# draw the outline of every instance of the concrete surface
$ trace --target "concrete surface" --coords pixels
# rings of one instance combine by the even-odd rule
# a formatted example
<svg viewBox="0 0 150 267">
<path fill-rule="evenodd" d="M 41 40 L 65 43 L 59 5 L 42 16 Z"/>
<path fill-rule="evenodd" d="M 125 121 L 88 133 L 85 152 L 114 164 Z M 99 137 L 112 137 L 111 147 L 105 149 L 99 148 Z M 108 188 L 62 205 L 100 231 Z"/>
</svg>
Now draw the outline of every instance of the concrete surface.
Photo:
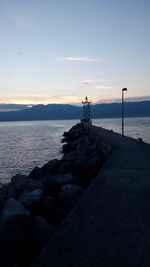
<svg viewBox="0 0 150 267">
<path fill-rule="evenodd" d="M 131 138 L 128 138 L 97 127 L 91 127 L 88 132 L 100 146 L 102 140 L 112 146 L 113 150 L 101 171 L 93 182 L 85 192 L 75 207 L 61 225 L 56 233 L 31 267 L 76 267 L 80 266 L 85 267 L 129 267 L 150 267 L 150 145 L 142 143 Z"/>
</svg>

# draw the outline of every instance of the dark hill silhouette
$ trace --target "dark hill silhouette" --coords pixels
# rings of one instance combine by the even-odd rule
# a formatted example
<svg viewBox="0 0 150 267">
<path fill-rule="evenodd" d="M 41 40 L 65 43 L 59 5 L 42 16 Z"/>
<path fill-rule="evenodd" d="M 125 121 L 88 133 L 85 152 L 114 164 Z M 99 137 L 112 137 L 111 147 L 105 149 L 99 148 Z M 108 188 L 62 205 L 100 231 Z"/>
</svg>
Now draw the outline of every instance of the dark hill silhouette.
<svg viewBox="0 0 150 267">
<path fill-rule="evenodd" d="M 74 119 L 78 119 L 82 118 L 83 112 L 83 108 L 81 107 L 71 105 L 57 104 L 50 104 L 48 105 L 37 105 L 30 108 L 26 108 L 18 111 L 4 112 L 0 112 L 0 121 L 18 121 L 39 120 L 49 120 Z M 92 118 L 114 118 L 121 117 L 121 103 L 113 103 L 109 104 L 102 104 L 92 105 L 91 108 Z M 145 101 L 141 102 L 126 102 L 125 105 L 125 116 L 128 117 L 139 117 L 150 116 L 150 101 Z"/>
</svg>

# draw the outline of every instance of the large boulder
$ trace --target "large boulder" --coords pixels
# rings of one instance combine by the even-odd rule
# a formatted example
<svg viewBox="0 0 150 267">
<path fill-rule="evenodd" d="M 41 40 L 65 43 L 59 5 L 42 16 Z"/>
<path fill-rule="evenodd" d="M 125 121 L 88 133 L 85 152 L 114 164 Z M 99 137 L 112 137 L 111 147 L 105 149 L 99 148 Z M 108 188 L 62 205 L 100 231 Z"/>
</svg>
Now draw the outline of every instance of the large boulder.
<svg viewBox="0 0 150 267">
<path fill-rule="evenodd" d="M 63 174 L 68 173 L 72 171 L 72 164 L 68 161 L 62 161 L 60 165 L 59 172 L 61 174 Z"/>
<path fill-rule="evenodd" d="M 37 166 L 34 168 L 32 168 L 34 169 L 30 172 L 29 177 L 30 178 L 34 180 L 38 180 L 42 182 L 43 184 L 47 178 L 47 174 L 40 168 Z"/>
<path fill-rule="evenodd" d="M 10 224 L 11 223 L 22 220 L 22 221 L 30 217 L 30 212 L 26 209 L 24 207 L 20 202 L 13 198 L 9 198 L 9 199 L 5 201 L 1 214 L 1 218 L 0 221 L 2 225 Z"/>
<path fill-rule="evenodd" d="M 78 142 L 77 147 L 77 151 L 81 152 L 85 152 L 83 153 L 87 154 L 87 149 L 88 147 L 91 143 L 91 141 L 89 137 L 88 136 L 84 136 L 86 137 L 80 139 L 79 138 L 80 142 Z"/>
<path fill-rule="evenodd" d="M 21 193 L 19 197 L 19 201 L 23 204 L 24 207 L 28 209 L 34 211 L 32 210 L 36 209 L 39 203 L 42 198 L 43 194 L 43 190 L 41 189 L 34 189 L 34 190 L 30 192 L 26 192 L 26 191 Z"/>
<path fill-rule="evenodd" d="M 38 216 L 33 219 L 33 246 L 35 250 L 35 252 L 39 252 L 49 240 L 51 238 L 55 231 L 55 228 L 40 216 Z"/>
<path fill-rule="evenodd" d="M 73 148 L 71 144 L 72 143 L 66 143 L 68 144 L 64 144 L 62 148 L 63 153 L 66 154 L 67 154 L 73 150 Z"/>
<path fill-rule="evenodd" d="M 41 170 L 47 173 L 56 174 L 58 172 L 60 164 L 60 160 L 56 159 L 52 159 L 54 160 L 50 160 L 49 162 L 42 166 Z"/>
<path fill-rule="evenodd" d="M 86 177 L 87 161 L 87 159 L 85 158 L 80 158 L 76 160 L 72 163 L 72 169 L 73 173 L 79 177 L 80 178 L 84 179 L 84 177 Z"/>
<path fill-rule="evenodd" d="M 77 160 L 82 158 L 83 159 L 87 160 L 86 154 L 83 152 L 75 151 L 73 151 L 69 153 L 68 154 L 63 156 L 62 161 L 68 161 L 72 163 L 73 163 Z"/>
<path fill-rule="evenodd" d="M 62 186 L 70 183 L 71 184 L 76 183 L 76 179 L 72 173 L 68 173 L 64 174 L 57 174 L 53 176 L 48 180 L 47 181 L 46 187 L 47 187 L 48 192 L 53 194 L 57 194 Z"/>
<path fill-rule="evenodd" d="M 14 190 L 18 192 L 16 193 L 24 192 L 22 191 L 27 191 L 29 192 L 35 189 L 40 188 L 38 189 L 43 189 L 43 187 L 44 187 L 40 181 L 31 179 L 27 176 L 18 174 L 18 175 L 13 176 L 11 180 L 11 183 L 9 184 L 11 188 L 11 190 Z"/>
<path fill-rule="evenodd" d="M 68 185 L 64 185 L 61 189 L 58 197 L 60 203 L 65 204 L 67 206 L 72 207 L 76 204 L 78 200 L 81 196 L 83 192 L 83 191 L 79 186 L 70 184 L 66 184 Z"/>
</svg>

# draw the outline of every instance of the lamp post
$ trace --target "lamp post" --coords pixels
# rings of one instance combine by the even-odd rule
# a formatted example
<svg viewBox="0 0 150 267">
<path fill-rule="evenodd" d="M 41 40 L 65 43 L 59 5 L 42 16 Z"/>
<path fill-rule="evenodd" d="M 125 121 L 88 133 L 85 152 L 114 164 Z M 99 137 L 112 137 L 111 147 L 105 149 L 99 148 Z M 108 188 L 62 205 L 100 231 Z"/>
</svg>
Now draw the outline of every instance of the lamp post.
<svg viewBox="0 0 150 267">
<path fill-rule="evenodd" d="M 122 91 L 122 135 L 124 135 L 124 91 L 127 91 L 127 88 L 123 88 Z"/>
</svg>

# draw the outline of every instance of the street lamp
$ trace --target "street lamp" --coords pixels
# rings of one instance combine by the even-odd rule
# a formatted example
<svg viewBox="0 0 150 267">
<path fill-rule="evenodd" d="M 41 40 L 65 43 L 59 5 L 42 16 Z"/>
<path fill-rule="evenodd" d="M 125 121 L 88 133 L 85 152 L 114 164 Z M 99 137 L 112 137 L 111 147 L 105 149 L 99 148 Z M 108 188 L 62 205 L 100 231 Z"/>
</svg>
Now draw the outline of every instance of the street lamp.
<svg viewBox="0 0 150 267">
<path fill-rule="evenodd" d="M 127 91 L 127 88 L 123 88 L 122 91 L 122 135 L 124 135 L 124 91 Z"/>
</svg>

